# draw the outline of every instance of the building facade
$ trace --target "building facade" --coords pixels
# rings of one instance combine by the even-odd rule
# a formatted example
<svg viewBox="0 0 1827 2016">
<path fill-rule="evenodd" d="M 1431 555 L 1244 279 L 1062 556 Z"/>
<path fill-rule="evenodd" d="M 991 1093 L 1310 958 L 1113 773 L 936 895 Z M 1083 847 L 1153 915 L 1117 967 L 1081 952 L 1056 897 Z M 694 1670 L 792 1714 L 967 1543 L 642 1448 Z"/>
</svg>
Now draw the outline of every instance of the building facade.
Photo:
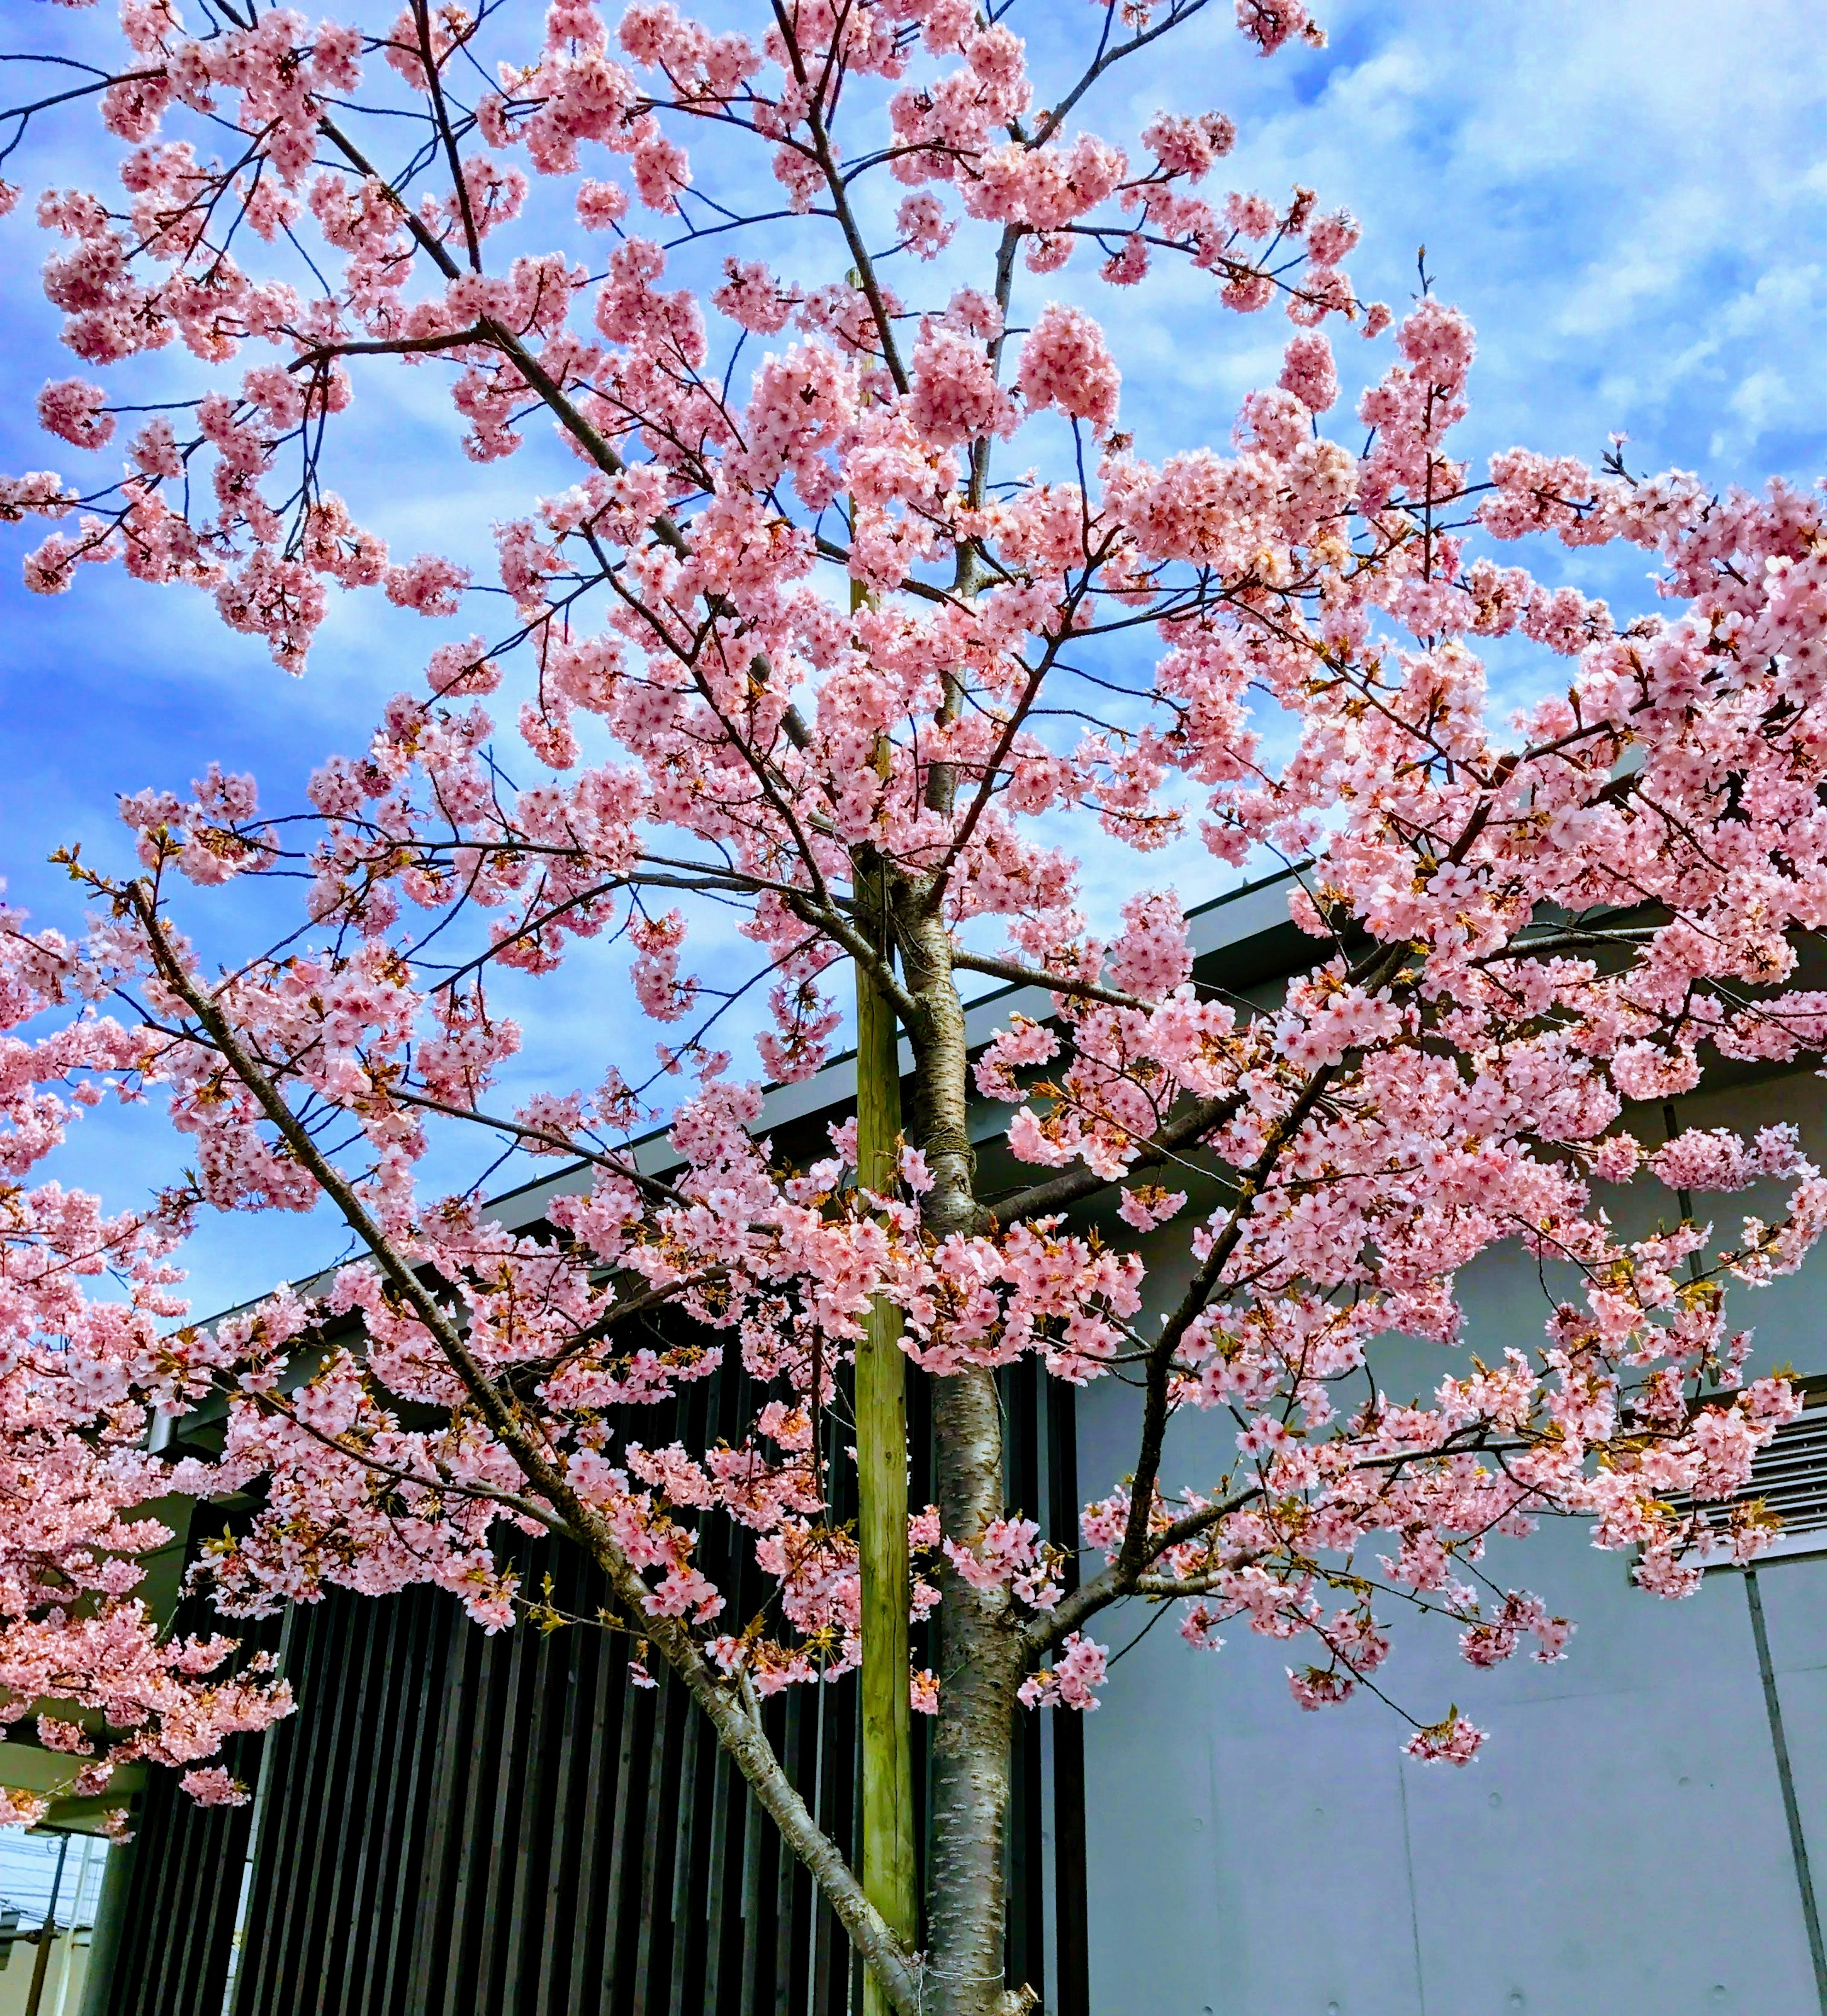
<svg viewBox="0 0 1827 2016">
<path fill-rule="evenodd" d="M 1100 1713 L 1033 1715 L 1016 1741 L 1009 1962 L 1063 2016 L 1827 2016 L 1817 1882 L 1827 1876 L 1827 1255 L 1738 1302 L 1764 1365 L 1787 1360 L 1820 1399 L 1760 1461 L 1757 1485 L 1788 1517 L 1786 1538 L 1753 1571 L 1716 1571 L 1689 1601 L 1670 1605 L 1633 1589 L 1627 1557 L 1596 1552 L 1580 1525 L 1492 1547 L 1488 1571 L 1537 1591 L 1580 1626 L 1563 1664 L 1473 1672 L 1447 1629 L 1404 1629 L 1379 1682 L 1426 1721 L 1455 1703 L 1493 1733 L 1483 1756 L 1463 1772 L 1407 1761 L 1400 1719 L 1372 1696 L 1310 1717 L 1289 1700 L 1282 1647 L 1236 1627 L 1221 1652 L 1193 1652 L 1145 1613 L 1113 1619 L 1115 1661 Z M 272 1627 L 300 1712 L 234 1762 L 258 1795 L 251 1807 L 200 1813 L 160 1781 L 144 1787 L 136 1844 L 111 1858 L 84 2005 L 85 2016 L 425 2016 L 484 2009 L 512 2016 L 833 2016 L 860 2007 L 857 1971 L 839 1930 L 779 1848 L 675 1687 L 631 1688 L 624 1658 L 587 1627 L 484 1637 L 441 1595 L 423 1590 L 379 1602 L 336 1595 Z M 1012 1500 L 1069 1541 L 1081 1493 L 1123 1475 L 1133 1460 L 1135 1394 L 1108 1379 L 1075 1396 L 1027 1367 L 1009 1375 Z M 775 1739 L 820 1817 L 847 1845 L 855 1830 L 855 1698 L 851 1680 L 770 1703 Z M 1261 884 L 1208 906 L 1194 920 L 1199 974 L 1269 1003 L 1301 955 L 1280 885 Z M 1668 1128 L 1796 1122 L 1814 1158 L 1827 1166 L 1827 1096 L 1812 1074 L 1745 1075 L 1630 1122 L 1648 1143 Z M 1533 1345 L 1562 1283 L 1512 1252 L 1462 1275 L 1468 1352 Z M 765 1124 L 787 1151 L 843 1111 L 852 1093 L 847 1060 L 770 1096 Z M 1192 1486 L 1227 1466 L 1225 1425 L 1182 1415 L 1172 1426 L 1163 1481 Z M 672 1431 L 699 1445 L 747 1416 L 739 1371 L 692 1388 Z M 588 1572 L 551 1550 L 523 1564 L 577 1615 L 593 1607 Z M 1443 1354 L 1432 1345 L 1379 1368 L 1397 1399 L 1432 1391 Z M 1044 1020 L 1047 1000 L 1014 990 L 972 1009 L 973 1042 L 1019 1011 Z M 1004 1109 L 985 1106 L 973 1118 L 987 1190 L 997 1186 Z M 502 1201 L 506 1222 L 534 1227 L 563 1176 Z M 1149 1292 L 1163 1305 L 1178 1288 L 1170 1239 L 1160 1234 Z M 912 1430 L 917 1503 L 925 1452 L 916 1381 Z"/>
</svg>

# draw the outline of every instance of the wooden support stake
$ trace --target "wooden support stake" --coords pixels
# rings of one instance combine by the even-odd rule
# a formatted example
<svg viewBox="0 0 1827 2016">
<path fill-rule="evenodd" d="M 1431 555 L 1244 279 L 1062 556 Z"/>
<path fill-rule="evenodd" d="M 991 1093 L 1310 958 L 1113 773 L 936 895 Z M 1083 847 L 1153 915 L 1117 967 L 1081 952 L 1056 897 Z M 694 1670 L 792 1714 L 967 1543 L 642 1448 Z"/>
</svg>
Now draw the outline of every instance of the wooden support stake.
<svg viewBox="0 0 1827 2016">
<path fill-rule="evenodd" d="M 894 1304 L 878 1297 L 872 1303 L 855 1362 L 863 1660 L 861 1683 L 863 1799 L 863 1884 L 869 1899 L 911 1951 L 917 1938 L 918 1910 L 909 1698 L 909 1608 L 905 1360 L 901 1345 L 903 1315 Z M 860 965 L 858 968 L 858 1172 L 862 1186 L 887 1193 L 896 1181 L 901 1125 L 898 1033 L 894 1010 Z M 865 1975 L 865 2016 L 887 2016 L 888 2006 L 872 1976 Z M 893 940 L 879 908 L 876 941 L 886 948 Z"/>
</svg>

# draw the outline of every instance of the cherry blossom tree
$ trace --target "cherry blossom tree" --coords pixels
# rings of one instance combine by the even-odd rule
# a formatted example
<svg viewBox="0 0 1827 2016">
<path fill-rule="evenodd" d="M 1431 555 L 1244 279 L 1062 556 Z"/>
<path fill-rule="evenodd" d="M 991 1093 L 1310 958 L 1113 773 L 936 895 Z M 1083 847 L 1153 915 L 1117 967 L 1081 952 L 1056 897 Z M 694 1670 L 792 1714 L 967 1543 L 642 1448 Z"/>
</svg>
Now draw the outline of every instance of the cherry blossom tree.
<svg viewBox="0 0 1827 2016">
<path fill-rule="evenodd" d="M 1375 1689 L 1397 1622 L 1453 1631 L 1473 1665 L 1565 1654 L 1570 1625 L 1492 1574 L 1487 1545 L 1550 1517 L 1636 1553 L 1636 1579 L 1664 1597 L 1695 1586 L 1703 1562 L 1750 1557 L 1772 1523 L 1736 1497 L 1797 1400 L 1779 1377 L 1752 1377 L 1726 1285 L 1793 1270 L 1827 1222 L 1827 1185 L 1779 1127 L 1639 1145 L 1626 1108 L 1689 1092 L 1717 1060 L 1806 1060 L 1827 1048 L 1827 997 L 1800 984 L 1800 948 L 1827 916 L 1827 524 L 1799 495 L 1512 450 L 1475 473 L 1451 445 L 1466 412 L 1471 329 L 1426 290 L 1398 320 L 1349 280 L 1358 232 L 1311 193 L 1205 192 L 1233 141 L 1217 111 L 1106 138 L 1099 88 L 1205 0 L 1056 9 L 1048 32 L 1081 46 L 1045 91 L 1031 75 L 1012 0 L 772 0 L 726 29 L 638 0 L 613 25 L 577 0 L 324 22 L 251 0 L 126 0 L 83 55 L 16 59 L 7 172 L 23 175 L 45 121 L 99 116 L 119 177 L 108 189 L 50 190 L 37 203 L 56 243 L 44 268 L 85 370 L 130 385 L 146 353 L 190 389 L 175 402 L 118 400 L 95 377 L 48 383 L 39 398 L 77 473 L 0 483 L 0 517 L 47 520 L 27 579 L 61 592 L 88 564 L 211 596 L 223 622 L 303 671 L 332 589 L 392 602 L 443 626 L 377 722 L 311 779 L 308 811 L 264 815 L 250 779 L 214 769 L 186 794 L 155 787 L 123 807 L 136 855 L 119 869 L 71 855 L 86 926 L 0 916 L 0 1713 L 70 1753 L 77 1788 L 100 1791 L 122 1759 L 191 1766 L 204 1798 L 244 1796 L 207 1759 L 287 1708 L 285 1685 L 231 1637 L 174 1640 L 135 1594 L 143 1556 L 166 1538 L 149 1500 L 252 1492 L 254 1522 L 195 1571 L 227 1617 L 256 1617 L 331 1584 L 376 1594 L 434 1582 L 491 1629 L 527 1607 L 498 1543 L 551 1533 L 597 1564 L 632 1658 L 666 1662 L 689 1690 L 864 1957 L 881 2005 L 938 2016 L 1020 2010 L 1034 2000 L 1003 1979 L 1002 1843 L 1015 1720 L 1041 1702 L 1089 1710 L 1112 1612 L 1176 1604 L 1204 1647 L 1228 1619 L 1285 1643 L 1304 1708 Z M 568 480 L 494 527 L 497 580 L 437 553 L 404 559 L 330 487 L 361 452 L 361 387 L 403 371 L 447 389 L 473 463 L 570 457 Z M 894 1713 L 937 1716 L 924 1931 L 891 1841 L 860 1875 L 818 1830 L 761 1726 L 761 1697 L 863 1665 L 893 1769 Z M 1049 275 L 1130 288 L 1181 264 L 1226 315 L 1286 314 L 1278 381 L 1243 401 L 1233 439 L 1136 443 L 1116 357 L 1084 307 L 1049 298 Z M 1138 1389 L 1131 1474 L 1084 1509 L 1082 1571 L 1005 1499 L 996 1372 L 1026 1355 L 1074 1383 L 1123 1377 Z M 1272 1010 L 1195 979 L 1182 904 L 1145 859 L 1297 865 L 1288 886 L 1312 959 Z M 329 1208 L 357 1247 L 321 1296 L 282 1290 L 213 1326 L 182 1320 L 181 1247 L 203 1212 Z M 521 1031 L 499 1005 L 503 975 L 560 985 L 584 944 L 625 946 L 640 1010 L 569 1083 L 514 1103 L 492 1087 Z M 723 1047 L 738 1022 L 726 939 L 708 927 L 734 911 L 768 1013 L 754 1072 L 813 1072 L 858 991 L 862 1108 L 827 1154 L 785 1164 L 758 1129 L 761 1096 Z M 155 1103 L 178 1136 L 170 1183 L 113 1214 L 40 1172 L 84 1107 Z M 441 1195 L 420 1170 L 465 1131 L 588 1172 L 551 1206 L 549 1237 L 491 1219 L 477 1189 Z M 739 1446 L 665 1449 L 605 1425 L 607 1409 L 672 1394 L 738 1355 L 769 1395 Z M 1493 1361 L 1464 1332 L 1456 1276 L 1505 1242 L 1564 1284 L 1537 1346 Z M 213 970 L 192 948 L 209 891 L 302 875 L 309 897 L 286 936 Z M 937 1503 L 906 1509 L 861 1417 L 890 1419 L 907 1359 L 930 1377 Z M 1555 544 L 1650 556 L 1653 606 L 1623 621 L 1552 571 Z M 698 1564 L 710 1522 L 728 1522 L 779 1585 L 747 1628 Z M 973 1058 L 960 986 L 1025 982 L 1052 999 Z M 1005 1103 L 1022 1187 L 984 1192 L 966 1125 L 973 1096 Z M 1119 930 L 1100 936 L 1081 895 L 1079 855 L 1138 857 Z M 1235 1431 L 1217 1473 L 1163 1469 L 1177 1413 L 1208 1410 Z M 1486 640 L 1538 656 L 1537 695 L 1507 723 L 1486 702 Z M 149 1424 L 226 1402 L 219 1460 L 153 1453 Z M 1238 25 L 1262 55 L 1317 32 L 1298 0 L 1237 0 Z M 671 1146 L 656 1177 L 630 1150 L 655 1097 L 642 1062 L 664 1035 Z M 1786 1202 L 1717 1237 L 1689 1201 L 1773 1182 Z M 1112 1208 L 1137 1231 L 1183 1229 L 1174 1267 L 1098 1241 L 1085 1214 Z M 1437 1347 L 1437 1383 L 1405 1402 L 1379 1380 L 1379 1352 Z M 1408 1736 L 1413 1755 L 1463 1763 L 1482 1733 L 1455 1711 Z M 1336 339 L 1382 373 L 1337 440 Z M 855 1531 L 830 1517 L 831 1468 L 856 1434 L 865 1485 Z M 1627 1237 L 1617 1200 L 1643 1184 L 1665 1229 Z M 932 1667 L 910 1672 L 908 1613 L 930 1618 Z M 359 1315 L 361 1349 L 329 1348 L 322 1326 Z M 668 284 L 727 252 L 720 284 Z"/>
</svg>

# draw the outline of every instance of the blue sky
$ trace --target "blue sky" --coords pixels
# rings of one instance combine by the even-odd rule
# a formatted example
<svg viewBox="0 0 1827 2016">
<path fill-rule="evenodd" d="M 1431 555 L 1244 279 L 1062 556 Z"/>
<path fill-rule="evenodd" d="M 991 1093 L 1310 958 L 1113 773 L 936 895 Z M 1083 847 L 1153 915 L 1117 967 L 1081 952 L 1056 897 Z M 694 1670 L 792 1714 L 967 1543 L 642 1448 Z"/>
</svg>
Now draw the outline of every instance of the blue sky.
<svg viewBox="0 0 1827 2016">
<path fill-rule="evenodd" d="M 1480 455 L 1516 441 L 1597 459 L 1613 429 L 1629 434 L 1633 466 L 1690 467 L 1717 485 L 1827 471 L 1827 53 L 1816 9 L 1787 0 L 1507 0 L 1320 2 L 1331 47 L 1253 59 L 1220 2 L 1183 38 L 1134 68 L 1092 125 L 1123 141 L 1157 107 L 1229 111 L 1240 139 L 1218 182 L 1279 194 L 1298 180 L 1359 214 L 1366 236 L 1351 265 L 1361 294 L 1406 304 L 1421 243 L 1438 293 L 1468 310 L 1481 338 L 1466 448 Z M 211 758 L 257 774 L 270 808 L 296 805 L 307 770 L 331 749 L 358 746 L 386 694 L 414 682 L 432 644 L 488 620 L 431 626 L 365 596 L 336 607 L 302 681 L 275 672 L 258 642 L 227 633 L 201 599 L 92 568 L 69 596 L 44 601 L 20 586 L 16 531 L 0 554 L 0 869 L 13 900 L 67 923 L 72 894 L 45 856 L 73 839 L 99 857 L 122 859 L 113 795 L 151 783 L 181 787 Z M 358 455 L 332 479 L 403 556 L 431 545 L 484 558 L 490 524 L 574 469 L 545 447 L 491 470 L 470 468 L 432 377 L 366 374 Z M 1221 315 L 1199 275 L 1170 275 L 1133 297 L 1095 290 L 1125 373 L 1125 418 L 1145 452 L 1226 438 L 1239 395 L 1274 377 L 1285 322 Z M 5 272 L 0 467 L 95 466 L 38 433 L 29 406 L 40 383 L 74 369 L 32 274 L 48 247 L 24 203 L 0 228 Z M 611 1057 L 638 1068 L 653 1032 L 631 1028 L 613 963 L 589 960 L 538 1010 L 517 1084 L 591 1082 Z M 337 1250 L 328 1225 L 246 1219 L 205 1224 L 191 1258 L 200 1311 L 254 1293 L 279 1273 L 300 1273 Z M 156 1114 L 88 1116 L 56 1169 L 124 1203 L 172 1166 Z M 9 172 L 32 193 L 103 158 L 92 114 L 78 113 Z M 10 9 L 11 43 L 92 48 L 99 20 L 39 5 Z M 1011 18 L 1046 63 L 1054 38 L 1095 18 L 1070 0 L 1023 0 Z M 199 936 L 226 956 L 272 910 L 254 893 L 213 903 Z M 120 378 L 138 398 L 193 388 L 181 359 L 156 358 Z M 1583 578 L 1625 607 L 1647 597 L 1635 553 Z M 1196 855 L 1173 865 L 1188 901 L 1223 886 Z M 1389 351 L 1340 342 L 1347 380 L 1381 369 Z M 1120 882 L 1094 881 L 1094 901 L 1113 908 Z M 1078 293 L 1070 271 L 1046 292 Z"/>
</svg>

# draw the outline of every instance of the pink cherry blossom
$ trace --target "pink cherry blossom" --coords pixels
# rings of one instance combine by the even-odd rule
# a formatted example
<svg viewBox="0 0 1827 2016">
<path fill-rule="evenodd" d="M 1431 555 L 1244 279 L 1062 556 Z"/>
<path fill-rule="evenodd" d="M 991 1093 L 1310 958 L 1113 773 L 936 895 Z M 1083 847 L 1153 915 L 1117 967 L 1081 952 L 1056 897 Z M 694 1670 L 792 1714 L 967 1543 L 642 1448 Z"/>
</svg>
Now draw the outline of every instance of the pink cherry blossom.
<svg viewBox="0 0 1827 2016">
<path fill-rule="evenodd" d="M 1088 422 L 1100 433 L 1107 432 L 1116 418 L 1120 376 L 1095 324 L 1081 311 L 1051 304 L 1041 312 L 1023 346 L 1018 374 L 1019 387 L 1031 408 L 1056 406 L 1071 417 Z"/>
<path fill-rule="evenodd" d="M 114 852 L 78 854 L 71 915 L 0 913 L 0 1722 L 31 1718 L 90 1797 L 122 1761 L 184 1772 L 194 1796 L 243 1795 L 210 1759 L 290 1705 L 230 1633 L 174 1640 L 135 1593 L 168 1529 L 143 1514 L 160 1497 L 258 1507 L 192 1577 L 223 1618 L 426 1586 L 490 1632 L 552 1621 L 499 1543 L 556 1531 L 610 1579 L 632 1684 L 681 1675 L 907 2016 L 915 1959 L 775 1797 L 760 1703 L 879 1658 L 847 1501 L 854 1357 L 896 1329 L 930 1400 L 940 1449 L 993 1441 L 1005 1368 L 1134 1385 L 1146 1428 L 1074 1533 L 1045 1532 L 991 1445 L 908 1517 L 911 1705 L 937 1717 L 934 1824 L 993 1844 L 1012 1702 L 1097 1707 L 1109 1654 L 1091 1634 L 1125 1604 L 1172 1604 L 1191 1645 L 1274 1641 L 1293 1703 L 1318 1711 L 1371 1691 L 1406 1716 L 1409 1755 L 1464 1763 L 1483 1730 L 1441 1701 L 1408 1702 L 1391 1648 L 1436 1630 L 1477 1670 L 1578 1658 L 1551 1591 L 1489 1576 L 1492 1537 L 1520 1543 L 1549 1519 L 1627 1553 L 1646 1592 L 1678 1597 L 1710 1561 L 1750 1561 L 1775 1523 L 1750 1487 L 1800 1401 L 1755 1353 L 1739 1305 L 1827 1233 L 1827 1182 L 1787 1126 L 1669 1136 L 1664 1103 L 1708 1083 L 1714 1061 L 1811 1071 L 1827 1049 L 1798 949 L 1827 921 L 1827 506 L 1527 445 L 1473 467 L 1474 331 L 1426 292 L 1400 319 L 1358 301 L 1358 225 L 1307 189 L 1201 191 L 1235 134 L 1217 111 L 1156 115 L 1131 140 L 1080 121 L 1121 117 L 1098 38 L 1152 35 L 1145 8 L 1074 11 L 1087 70 L 1056 120 L 1019 36 L 961 0 L 754 10 L 485 10 L 323 23 L 277 11 L 200 36 L 149 0 L 74 28 L 95 71 L 109 185 L 40 200 L 45 290 L 86 376 L 46 387 L 38 417 L 61 445 L 107 446 L 112 396 L 92 380 L 161 351 L 172 402 L 131 430 L 119 463 L 0 480 L 0 520 L 29 528 L 28 583 L 46 594 L 117 562 L 139 587 L 183 585 L 290 674 L 343 597 L 423 614 L 439 630 L 296 784 L 216 766 L 123 797 Z M 1140 440 L 1119 431 L 1120 371 L 1092 307 L 1179 263 L 1225 342 L 1225 315 L 1281 303 L 1293 332 L 1213 440 L 1135 401 Z M 182 1255 L 200 1214 L 327 1213 L 355 1256 L 308 1293 L 203 1323 L 182 1296 Z M 1253 875 L 1298 862 L 1268 905 L 1305 947 L 1272 987 L 1196 959 L 1201 849 Z M 848 1042 L 858 972 L 887 1004 L 909 1072 L 901 1136 L 872 1139 L 819 1079 Z M 167 1168 L 136 1204 L 67 1189 L 48 1163 L 106 1104 L 169 1132 Z M 410 452 L 434 510 L 364 524 L 348 502 L 374 450 L 368 391 L 401 371 L 431 427 Z M 995 2016 L 943 1986 L 1002 1951 L 994 1884 L 939 1884 L 931 1900 L 935 2016 Z M 659 1405 L 739 1364 L 755 1403 L 696 1443 L 642 1433 Z M 1560 1299 L 1483 1335 L 1466 1270 L 1507 1245 Z M 1321 38 L 1303 6 L 1243 0 L 1237 20 L 1264 53 Z M 1377 343 L 1350 429 L 1336 408 L 1333 319 Z M 300 911 L 266 950 L 234 941 L 245 877 Z M 1213 1412 L 1212 1474 L 1163 1471 L 1165 1423 Z M 480 1201 L 505 1147 L 543 1215 L 510 1226 Z M 529 1080 L 527 1016 L 572 1031 L 575 1064 Z M 154 1418 L 221 1421 L 217 1456 L 151 1447 Z M 444 454 L 489 466 L 502 502 L 472 520 Z M 1629 547 L 1615 608 L 1588 593 L 1584 549 Z M 966 1021 L 980 985 L 1012 990 L 998 1028 Z M 1535 697 L 1501 722 L 1484 663 Z M 1079 306 L 1045 298 L 1081 243 Z M 717 238 L 714 275 L 661 239 Z"/>
</svg>

